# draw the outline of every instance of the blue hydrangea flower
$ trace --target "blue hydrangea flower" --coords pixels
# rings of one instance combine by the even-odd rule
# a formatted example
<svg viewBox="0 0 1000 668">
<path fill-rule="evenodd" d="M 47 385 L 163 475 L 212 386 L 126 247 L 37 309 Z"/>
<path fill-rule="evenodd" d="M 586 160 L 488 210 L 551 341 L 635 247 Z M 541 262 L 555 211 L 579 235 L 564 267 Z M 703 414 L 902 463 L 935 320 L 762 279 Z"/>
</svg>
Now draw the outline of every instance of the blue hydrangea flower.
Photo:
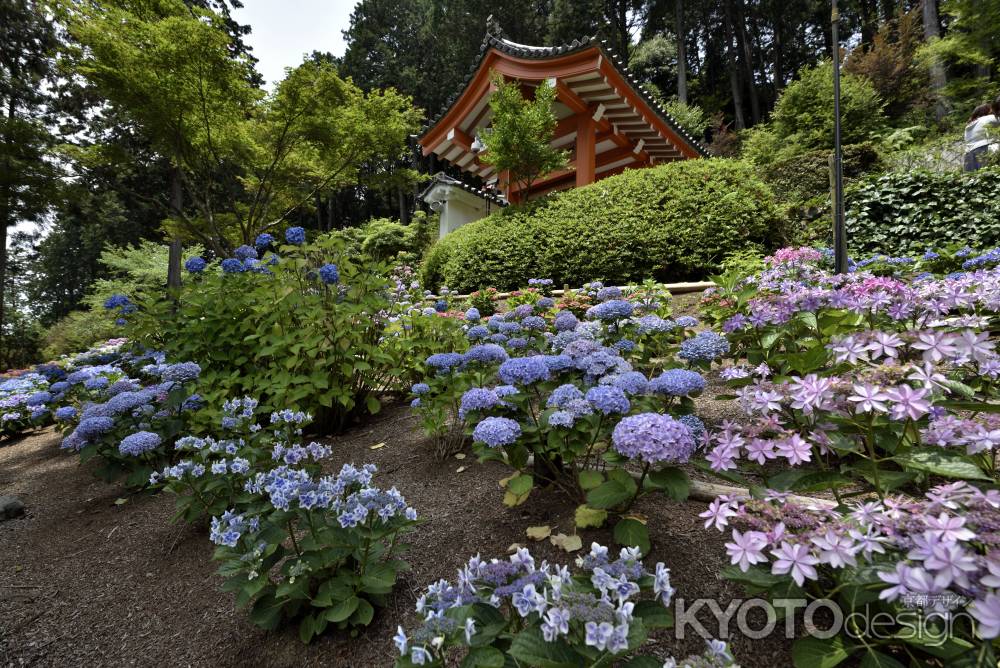
<svg viewBox="0 0 1000 668">
<path fill-rule="evenodd" d="M 472 322 L 480 321 L 481 317 L 480 312 L 476 307 L 471 307 L 466 311 L 465 316 L 465 320 Z"/>
<path fill-rule="evenodd" d="M 648 386 L 649 392 L 671 396 L 686 396 L 702 391 L 705 386 L 705 381 L 701 374 L 687 369 L 668 369 L 659 376 L 650 380 Z"/>
<path fill-rule="evenodd" d="M 587 309 L 587 317 L 591 319 L 607 321 L 613 321 L 622 320 L 631 317 L 634 311 L 634 307 L 632 303 L 627 301 L 617 299 L 613 299 L 601 303 Z"/>
<path fill-rule="evenodd" d="M 597 293 L 596 296 L 597 301 L 602 302 L 621 299 L 622 295 L 622 292 L 620 288 L 611 286 L 601 288 Z"/>
<path fill-rule="evenodd" d="M 553 308 L 555 305 L 555 300 L 550 297 L 541 297 L 536 304 L 537 309 L 542 310 L 547 310 Z"/>
<path fill-rule="evenodd" d="M 713 361 L 728 353 L 730 349 L 730 344 L 725 338 L 716 332 L 704 331 L 682 342 L 678 356 L 689 361 Z"/>
<path fill-rule="evenodd" d="M 333 264 L 326 264 L 319 268 L 319 274 L 320 278 L 324 284 L 331 285 L 339 283 L 340 276 L 337 265 Z"/>
<path fill-rule="evenodd" d="M 161 377 L 164 381 L 184 383 L 197 379 L 201 372 L 201 367 L 197 363 L 191 362 L 184 362 L 170 365 L 162 372 Z"/>
<path fill-rule="evenodd" d="M 195 256 L 188 259 L 185 263 L 185 269 L 191 273 L 199 273 L 203 271 L 207 265 L 207 262 L 199 256 Z"/>
<path fill-rule="evenodd" d="M 506 344 L 509 349 L 514 350 L 518 350 L 527 348 L 528 344 L 527 338 L 520 337 L 516 337 L 508 340 Z"/>
<path fill-rule="evenodd" d="M 96 390 L 106 388 L 110 383 L 109 379 L 103 376 L 96 376 L 86 380 L 84 383 L 84 387 L 89 390 Z"/>
<path fill-rule="evenodd" d="M 540 331 L 547 329 L 547 324 L 543 317 L 535 315 L 531 315 L 524 318 L 521 322 L 521 326 L 527 329 Z"/>
<path fill-rule="evenodd" d="M 621 389 L 628 395 L 643 394 L 647 392 L 648 386 L 648 379 L 640 372 L 632 371 L 601 377 L 601 384 L 607 384 Z"/>
<path fill-rule="evenodd" d="M 616 350 L 620 352 L 631 352 L 635 348 L 636 344 L 635 342 L 628 339 L 621 339 L 614 343 L 612 347 Z"/>
<path fill-rule="evenodd" d="M 241 245 L 235 249 L 233 253 L 234 257 L 242 261 L 245 261 L 249 259 L 258 259 L 258 254 L 256 249 L 248 245 Z"/>
<path fill-rule="evenodd" d="M 600 385 L 589 389 L 585 396 L 586 400 L 597 410 L 605 415 L 618 414 L 624 414 L 628 412 L 631 405 L 623 390 L 619 388 L 609 385 Z"/>
<path fill-rule="evenodd" d="M 654 314 L 650 314 L 642 317 L 637 320 L 637 332 L 641 335 L 649 333 L 657 333 L 666 332 L 677 327 L 677 323 L 672 320 L 662 318 Z"/>
<path fill-rule="evenodd" d="M 459 418 L 464 420 L 469 411 L 488 410 L 501 404 L 501 400 L 492 389 L 484 388 L 472 388 L 464 393 L 461 398 L 459 412 Z"/>
<path fill-rule="evenodd" d="M 448 309 L 448 303 L 445 299 L 440 299 L 435 302 L 434 306 L 434 310 L 438 313 L 445 313 Z"/>
<path fill-rule="evenodd" d="M 484 364 L 502 363 L 510 357 L 504 348 L 499 345 L 490 343 L 472 346 L 464 355 L 465 363 L 470 363 L 474 362 Z"/>
<path fill-rule="evenodd" d="M 260 233 L 256 238 L 254 244 L 257 249 L 262 250 L 267 248 L 275 242 L 274 238 L 271 234 L 267 233 Z"/>
<path fill-rule="evenodd" d="M 306 239 L 305 231 L 302 227 L 294 226 L 286 229 L 285 234 L 285 239 L 289 244 L 298 245 L 305 243 L 305 237 Z"/>
<path fill-rule="evenodd" d="M 688 462 L 696 447 L 695 438 L 689 426 L 667 415 L 652 413 L 642 413 L 623 418 L 614 429 L 612 436 L 613 446 L 619 453 L 631 459 L 636 459 L 648 464 L 656 464 L 661 462 L 676 463 Z"/>
<path fill-rule="evenodd" d="M 426 394 L 430 392 L 430 388 L 428 384 L 424 383 L 415 383 L 411 388 L 411 392 L 416 395 L 421 395 Z"/>
<path fill-rule="evenodd" d="M 548 422 L 549 426 L 572 428 L 577 419 L 576 415 L 570 411 L 566 410 L 558 410 L 549 415 Z"/>
<path fill-rule="evenodd" d="M 698 322 L 697 318 L 690 316 L 681 316 L 676 318 L 675 322 L 678 327 L 688 328 L 697 326 Z"/>
<path fill-rule="evenodd" d="M 501 417 L 488 417 L 477 425 L 473 431 L 473 437 L 475 441 L 483 443 L 492 448 L 513 444 L 521 434 L 520 425 L 515 420 Z"/>
<path fill-rule="evenodd" d="M 426 360 L 426 364 L 436 369 L 440 373 L 446 373 L 460 366 L 464 360 L 464 355 L 457 353 L 450 352 L 446 353 L 439 353 L 429 356 Z"/>
<path fill-rule="evenodd" d="M 573 359 L 569 356 L 564 354 L 559 354 L 555 355 L 547 355 L 543 356 L 546 364 L 552 373 L 558 373 L 574 367 Z"/>
<path fill-rule="evenodd" d="M 529 357 L 513 358 L 502 363 L 498 371 L 498 376 L 504 383 L 514 385 L 529 385 L 540 381 L 549 380 L 550 372 L 544 356 L 539 355 Z"/>
<path fill-rule="evenodd" d="M 514 334 L 521 332 L 522 328 L 521 323 L 510 321 L 512 322 L 503 322 L 499 323 L 499 332 L 508 336 Z"/>
<path fill-rule="evenodd" d="M 702 420 L 693 414 L 679 416 L 678 420 L 689 427 L 695 439 L 696 443 L 701 441 L 706 432 L 706 428 Z"/>
<path fill-rule="evenodd" d="M 557 332 L 573 331 L 578 326 L 579 321 L 575 315 L 570 311 L 560 311 L 556 316 L 554 320 L 554 326 Z"/>
<path fill-rule="evenodd" d="M 577 400 L 583 400 L 585 397 L 584 393 L 575 385 L 571 383 L 566 383 L 553 390 L 546 402 L 546 406 L 550 408 L 564 408 L 570 401 Z"/>
<path fill-rule="evenodd" d="M 85 441 L 89 441 L 110 431 L 114 428 L 114 421 L 108 417 L 90 417 L 82 420 L 77 426 L 74 432 L 77 436 Z"/>
<path fill-rule="evenodd" d="M 128 305 L 131 303 L 127 296 L 120 294 L 114 294 L 106 299 L 103 305 L 105 309 L 109 310 L 118 309 Z"/>
<path fill-rule="evenodd" d="M 480 325 L 476 325 L 469 328 L 466 334 L 467 338 L 471 341 L 476 341 L 484 339 L 490 336 L 489 330 L 486 326 Z"/>
<path fill-rule="evenodd" d="M 76 408 L 72 406 L 62 406 L 57 409 L 55 413 L 55 419 L 59 421 L 68 421 L 74 419 L 78 412 Z"/>
<path fill-rule="evenodd" d="M 25 405 L 29 407 L 34 407 L 41 406 L 48 403 L 52 400 L 52 394 L 47 391 L 39 391 L 29 396 L 25 402 Z"/>
<path fill-rule="evenodd" d="M 246 269 L 242 261 L 235 258 L 226 258 L 221 263 L 221 268 L 224 273 L 243 273 Z"/>
</svg>

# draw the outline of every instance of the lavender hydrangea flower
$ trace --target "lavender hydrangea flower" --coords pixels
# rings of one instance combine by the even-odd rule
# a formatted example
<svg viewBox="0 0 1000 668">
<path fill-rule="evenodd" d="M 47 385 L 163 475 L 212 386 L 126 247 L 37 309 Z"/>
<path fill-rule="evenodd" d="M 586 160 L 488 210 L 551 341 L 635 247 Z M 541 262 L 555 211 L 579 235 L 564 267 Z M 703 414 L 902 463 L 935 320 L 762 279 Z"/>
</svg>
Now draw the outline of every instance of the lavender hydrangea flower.
<svg viewBox="0 0 1000 668">
<path fill-rule="evenodd" d="M 473 431 L 473 437 L 475 441 L 483 443 L 492 448 L 513 444 L 521 434 L 520 425 L 515 420 L 499 417 L 488 417 L 479 423 Z"/>
<path fill-rule="evenodd" d="M 648 386 L 648 392 L 670 396 L 687 396 L 702 391 L 705 386 L 705 381 L 701 374 L 687 369 L 668 369 L 659 376 L 650 380 Z"/>
<path fill-rule="evenodd" d="M 605 415 L 618 414 L 624 414 L 628 412 L 631 406 L 630 402 L 622 389 L 608 385 L 599 385 L 588 390 L 585 396 L 586 400 L 597 410 Z"/>
<path fill-rule="evenodd" d="M 161 444 L 162 440 L 158 434 L 147 431 L 140 431 L 125 437 L 119 444 L 119 452 L 124 455 L 138 456 L 147 452 L 154 450 Z"/>
<path fill-rule="evenodd" d="M 587 317 L 591 319 L 607 321 L 614 321 L 623 320 L 631 317 L 634 311 L 634 307 L 632 303 L 627 301 L 617 299 L 613 299 L 591 307 L 587 311 Z"/>
<path fill-rule="evenodd" d="M 550 378 L 550 371 L 544 356 L 539 355 L 509 359 L 501 364 L 498 373 L 499 378 L 506 384 L 515 385 L 530 385 Z"/>
<path fill-rule="evenodd" d="M 426 360 L 427 365 L 435 368 L 439 374 L 445 374 L 458 367 L 462 364 L 464 358 L 462 354 L 451 352 L 447 353 L 439 353 L 429 356 Z"/>
<path fill-rule="evenodd" d="M 663 462 L 676 463 L 686 463 L 695 450 L 696 445 L 694 436 L 687 425 L 667 415 L 652 413 L 644 413 L 623 418 L 613 430 L 612 441 L 615 449 L 624 456 L 651 464 Z"/>
<path fill-rule="evenodd" d="M 504 348 L 496 344 L 488 343 L 474 346 L 469 349 L 464 355 L 464 360 L 466 364 L 473 362 L 483 364 L 487 364 L 502 363 L 510 357 Z"/>
<path fill-rule="evenodd" d="M 730 349 L 730 344 L 723 336 L 711 331 L 704 331 L 682 342 L 678 356 L 689 361 L 713 361 L 728 353 Z"/>
<path fill-rule="evenodd" d="M 459 414 L 459 419 L 464 419 L 470 411 L 488 410 L 502 404 L 501 400 L 492 389 L 484 388 L 472 388 L 463 394 L 460 401 Z"/>
<path fill-rule="evenodd" d="M 573 331 L 578 326 L 579 321 L 575 315 L 570 311 L 560 311 L 556 316 L 554 320 L 554 327 L 557 332 Z"/>
</svg>

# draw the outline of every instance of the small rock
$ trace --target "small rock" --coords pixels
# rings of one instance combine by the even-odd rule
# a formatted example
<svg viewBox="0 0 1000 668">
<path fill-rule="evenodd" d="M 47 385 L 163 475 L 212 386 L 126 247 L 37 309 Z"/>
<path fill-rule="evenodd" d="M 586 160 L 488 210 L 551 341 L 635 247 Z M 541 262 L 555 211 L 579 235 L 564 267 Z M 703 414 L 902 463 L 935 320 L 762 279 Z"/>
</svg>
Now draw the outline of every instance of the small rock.
<svg viewBox="0 0 1000 668">
<path fill-rule="evenodd" d="M 25 506 L 20 500 L 12 496 L 0 496 L 0 521 L 12 519 L 25 515 Z"/>
</svg>

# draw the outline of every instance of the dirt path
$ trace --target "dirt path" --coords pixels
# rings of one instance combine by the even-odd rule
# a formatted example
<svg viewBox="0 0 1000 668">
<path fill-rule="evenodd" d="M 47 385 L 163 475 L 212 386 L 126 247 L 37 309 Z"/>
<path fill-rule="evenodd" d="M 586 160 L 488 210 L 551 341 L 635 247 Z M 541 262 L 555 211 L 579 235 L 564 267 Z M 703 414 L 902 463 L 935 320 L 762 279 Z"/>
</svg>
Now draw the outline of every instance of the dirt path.
<svg viewBox="0 0 1000 668">
<path fill-rule="evenodd" d="M 227 666 L 231 665 L 373 667 L 391 666 L 395 655 L 391 640 L 397 624 L 407 622 L 419 591 L 437 578 L 451 578 L 471 554 L 503 558 L 512 542 L 526 543 L 525 528 L 546 523 L 556 531 L 572 533 L 574 503 L 553 493 L 535 493 L 525 505 L 512 510 L 503 507 L 497 481 L 508 473 L 499 463 L 478 464 L 472 459 L 435 463 L 405 405 L 391 405 L 370 424 L 335 439 L 331 470 L 346 462 L 378 464 L 380 485 L 396 485 L 426 521 L 413 536 L 408 560 L 414 569 L 399 583 L 391 607 L 380 612 L 365 634 L 353 639 L 329 634 L 305 647 L 292 629 L 268 633 L 253 627 L 233 605 L 233 596 L 221 592 L 206 528 L 171 524 L 173 497 L 140 495 L 118 504 L 122 489 L 99 481 L 72 456 L 58 450 L 58 434 L 45 431 L 0 448 L 0 493 L 17 495 L 27 506 L 27 517 L 0 524 L 0 662 L 4 665 L 84 666 L 159 665 Z M 677 504 L 658 496 L 642 499 L 635 510 L 647 516 L 655 542 L 649 560 L 667 563 L 680 598 L 716 597 L 722 606 L 742 593 L 716 575 L 725 563 L 722 534 L 704 530 L 697 516 L 705 504 Z M 736 637 L 731 646 L 744 667 L 790 666 L 788 642 L 780 640 L 753 641 Z M 701 639 L 674 640 L 671 630 L 647 646 L 652 653 L 683 656 L 702 647 Z M 531 546 L 536 556 L 565 564 L 574 558 L 544 542 Z M 586 530 L 583 541 L 610 544 L 609 531 Z M 387 445 L 371 451 L 370 446 L 382 442 Z"/>
</svg>

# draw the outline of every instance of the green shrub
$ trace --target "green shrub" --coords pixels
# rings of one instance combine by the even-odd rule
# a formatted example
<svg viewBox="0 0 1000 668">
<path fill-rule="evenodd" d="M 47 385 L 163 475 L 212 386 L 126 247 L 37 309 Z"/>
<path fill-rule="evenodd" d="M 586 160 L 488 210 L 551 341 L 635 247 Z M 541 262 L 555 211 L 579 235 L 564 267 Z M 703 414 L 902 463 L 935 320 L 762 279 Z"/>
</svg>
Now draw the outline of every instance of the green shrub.
<svg viewBox="0 0 1000 668">
<path fill-rule="evenodd" d="M 422 267 L 424 285 L 444 285 L 463 291 L 490 286 L 511 290 L 536 277 L 552 278 L 556 285 L 578 285 L 597 278 L 616 285 L 652 277 L 662 281 L 703 276 L 712 271 L 727 254 L 751 244 L 770 246 L 780 234 L 783 220 L 771 189 L 757 177 L 751 164 L 722 158 L 677 162 L 654 168 L 633 170 L 520 207 L 511 207 L 462 227 L 433 245 Z"/>
<path fill-rule="evenodd" d="M 816 66 L 802 70 L 798 79 L 787 86 L 777 101 L 769 124 L 760 126 L 748 132 L 743 154 L 758 164 L 765 164 L 813 150 L 832 150 L 834 124 L 833 109 L 832 62 L 824 61 Z M 842 144 L 861 143 L 870 140 L 884 125 L 883 103 L 871 83 L 861 77 L 844 73 L 841 80 L 841 100 Z"/>
<path fill-rule="evenodd" d="M 245 268 L 225 273 L 216 268 L 187 275 L 176 303 L 158 291 L 135 299 L 140 308 L 126 328 L 129 337 L 153 349 L 163 350 L 169 358 L 196 361 L 202 368 L 199 390 L 208 407 L 218 407 L 229 398 L 247 395 L 258 398 L 264 410 L 290 409 L 309 412 L 320 430 L 336 430 L 351 416 L 375 413 L 380 407 L 379 392 L 402 390 L 409 373 L 419 374 L 423 368 L 407 369 L 433 351 L 439 336 L 450 351 L 454 337 L 442 336 L 438 329 L 460 330 L 460 321 L 422 313 L 411 307 L 412 295 L 394 291 L 385 264 L 352 253 L 343 236 L 331 233 L 305 245 L 281 245 L 276 256 L 268 256 L 251 271 Z"/>
<path fill-rule="evenodd" d="M 764 180 L 770 185 L 781 202 L 796 205 L 803 205 L 816 198 L 828 199 L 830 191 L 829 149 L 821 149 L 776 161 L 761 168 L 760 173 Z M 881 171 L 883 164 L 881 157 L 875 145 L 869 142 L 843 146 L 843 173 L 846 180 L 855 179 L 871 172 Z"/>
<path fill-rule="evenodd" d="M 121 335 L 121 327 L 114 324 L 114 318 L 101 308 L 71 312 L 56 322 L 45 331 L 43 340 L 42 355 L 45 359 L 56 359 L 62 356 L 89 349 L 94 344 Z"/>
<path fill-rule="evenodd" d="M 387 260 L 397 258 L 405 262 L 412 262 L 418 259 L 430 244 L 437 226 L 437 214 L 429 216 L 424 212 L 418 211 L 411 222 L 405 225 L 393 219 L 383 218 L 371 220 L 359 230 L 360 250 L 376 259 Z"/>
<path fill-rule="evenodd" d="M 988 168 L 970 174 L 921 172 L 905 173 L 892 173 L 866 180 L 847 192 L 847 229 L 850 248 L 856 254 L 884 253 L 893 255 L 912 254 L 956 244 L 986 249 L 1000 244 L 1000 168 Z"/>
</svg>

